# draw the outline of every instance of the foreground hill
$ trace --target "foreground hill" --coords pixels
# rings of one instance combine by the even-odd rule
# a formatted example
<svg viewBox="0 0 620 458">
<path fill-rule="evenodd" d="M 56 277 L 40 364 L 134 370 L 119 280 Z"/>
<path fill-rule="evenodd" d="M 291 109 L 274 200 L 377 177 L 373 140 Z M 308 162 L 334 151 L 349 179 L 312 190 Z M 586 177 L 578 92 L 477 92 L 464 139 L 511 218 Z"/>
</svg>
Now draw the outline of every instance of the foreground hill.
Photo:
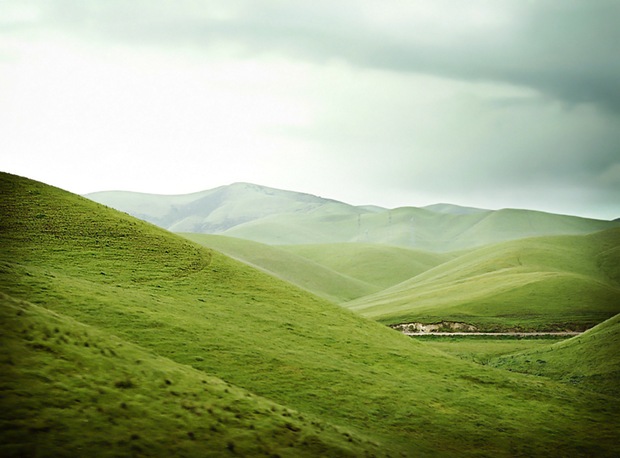
<svg viewBox="0 0 620 458">
<path fill-rule="evenodd" d="M 158 450 L 173 449 L 180 436 L 198 440 L 203 432 L 187 417 L 196 414 L 210 424 L 214 418 L 207 410 L 217 389 L 201 394 L 204 379 L 218 385 L 217 378 L 239 388 L 228 388 L 233 397 L 250 398 L 247 403 L 224 398 L 213 409 L 226 433 L 214 438 L 215 445 L 225 440 L 230 454 L 253 439 L 252 423 L 259 433 L 272 434 L 268 447 L 255 453 L 295 456 L 299 454 L 340 455 L 539 456 L 617 455 L 620 451 L 617 441 L 619 400 L 547 380 L 476 365 L 447 356 L 391 330 L 218 253 L 80 197 L 28 180 L 2 173 L 0 183 L 2 194 L 0 228 L 0 287 L 4 317 L 17 316 L 3 333 L 3 347 L 11 349 L 2 361 L 3 387 L 10 386 L 0 414 L 2 455 L 47 455 L 46 443 L 58 450 L 80 441 L 89 447 L 86 453 L 77 445 L 65 454 L 106 455 L 108 437 L 117 442 L 123 454 L 158 455 Z M 75 428 L 74 410 L 90 419 L 128 425 L 123 416 L 142 419 L 121 438 L 122 430 L 97 427 Z M 46 412 L 44 418 L 56 417 L 53 423 L 34 424 L 33 405 Z M 100 377 L 105 388 L 115 379 L 112 391 L 103 388 L 99 398 L 92 390 Z M 176 426 L 175 434 L 162 437 L 158 424 Z M 110 366 L 111 349 L 121 356 L 121 363 Z M 122 392 L 117 408 L 108 407 L 117 390 Z M 292 418 L 281 435 L 281 416 Z M 196 448 L 183 442 L 181 449 L 191 455 Z M 269 405 L 282 415 L 270 416 L 264 412 Z M 114 350 L 114 342 L 122 343 L 125 350 Z M 82 388 L 73 394 L 73 382 Z M 42 383 L 53 388 L 44 393 Z M 159 448 L 150 449 L 151 439 Z"/>
<path fill-rule="evenodd" d="M 188 195 L 166 196 L 117 191 L 88 194 L 88 198 L 112 207 L 175 232 L 188 232 L 226 235 L 269 244 L 314 244 L 356 242 L 382 244 L 445 252 L 472 248 L 487 244 L 539 235 L 583 234 L 620 226 L 620 221 L 604 221 L 532 211 L 507 209 L 494 211 L 440 204 L 421 208 L 407 207 L 395 209 L 367 206 L 356 206 L 307 194 L 281 190 L 245 183 L 238 183 Z"/>
<path fill-rule="evenodd" d="M 290 455 L 294 456 L 355 455 L 373 449 L 373 445 L 365 442 L 363 449 L 348 440 L 360 440 L 319 422 L 306 420 L 296 412 L 256 396 L 197 370 L 154 354 L 94 328 L 25 301 L 18 301 L 0 292 L 0 340 L 3 350 L 0 380 L 2 395 L 0 402 L 1 456 L 10 456 L 215 456 L 238 454 L 244 456 Z"/>
<path fill-rule="evenodd" d="M 561 236 L 524 239 L 485 247 L 462 255 L 384 291 L 349 302 L 346 306 L 364 315 L 386 323 L 462 321 L 487 329 L 511 328 L 537 330 L 583 329 L 595 325 L 620 312 L 620 229 L 612 229 L 585 236 Z"/>
</svg>

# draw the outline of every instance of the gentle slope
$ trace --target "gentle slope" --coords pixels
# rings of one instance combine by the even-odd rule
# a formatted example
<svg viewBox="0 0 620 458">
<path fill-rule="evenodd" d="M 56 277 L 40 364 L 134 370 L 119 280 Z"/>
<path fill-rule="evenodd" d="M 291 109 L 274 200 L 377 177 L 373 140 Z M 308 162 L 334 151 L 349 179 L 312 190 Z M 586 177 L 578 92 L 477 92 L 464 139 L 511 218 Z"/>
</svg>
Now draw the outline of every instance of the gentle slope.
<svg viewBox="0 0 620 458">
<path fill-rule="evenodd" d="M 566 329 L 582 329 L 593 326 L 620 312 L 620 278 L 617 267 L 620 263 L 620 228 L 584 236 L 562 236 L 525 239 L 486 247 L 467 253 L 384 291 L 349 302 L 346 306 L 364 315 L 386 323 L 456 321 L 462 321 L 487 329 L 561 330 Z"/>
</svg>

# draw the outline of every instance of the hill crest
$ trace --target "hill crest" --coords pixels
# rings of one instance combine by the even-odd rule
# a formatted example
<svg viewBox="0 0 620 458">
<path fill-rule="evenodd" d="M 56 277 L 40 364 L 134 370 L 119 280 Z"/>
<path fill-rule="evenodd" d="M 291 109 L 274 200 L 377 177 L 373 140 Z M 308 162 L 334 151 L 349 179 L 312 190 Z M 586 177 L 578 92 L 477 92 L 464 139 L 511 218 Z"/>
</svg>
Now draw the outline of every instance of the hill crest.
<svg viewBox="0 0 620 458">
<path fill-rule="evenodd" d="M 620 226 L 620 221 L 608 221 L 519 209 L 486 210 L 443 203 L 422 207 L 404 207 L 389 209 L 370 205 L 358 206 L 310 194 L 284 190 L 243 182 L 190 194 L 176 195 L 160 195 L 119 191 L 102 192 L 87 194 L 88 198 L 175 232 L 199 233 L 225 235 L 275 245 L 360 242 L 399 246 L 430 251 L 443 252 L 473 248 L 488 244 L 534 236 L 549 235 L 578 235 Z"/>
</svg>

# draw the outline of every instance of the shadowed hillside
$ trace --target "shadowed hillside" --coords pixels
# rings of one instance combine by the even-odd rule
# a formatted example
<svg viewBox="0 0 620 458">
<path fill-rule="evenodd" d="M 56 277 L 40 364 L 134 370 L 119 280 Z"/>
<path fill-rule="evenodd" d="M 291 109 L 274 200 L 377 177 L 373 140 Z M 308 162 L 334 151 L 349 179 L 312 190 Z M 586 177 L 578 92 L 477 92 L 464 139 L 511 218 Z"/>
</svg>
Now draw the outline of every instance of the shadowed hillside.
<svg viewBox="0 0 620 458">
<path fill-rule="evenodd" d="M 618 222 L 604 221 L 525 210 L 509 210 L 491 211 L 445 204 L 432 205 L 424 208 L 407 207 L 392 209 L 369 206 L 356 206 L 307 194 L 281 190 L 245 183 L 238 183 L 193 194 L 166 196 L 117 191 L 88 194 L 89 198 L 176 232 L 188 232 L 226 235 L 269 244 L 316 244 L 354 242 L 391 245 L 443 252 L 466 249 L 503 241 L 542 235 L 583 234 L 618 226 Z"/>
<path fill-rule="evenodd" d="M 213 443 L 226 440 L 228 453 L 251 442 L 253 417 L 246 408 L 258 415 L 274 403 L 289 410 L 266 416 L 256 432 L 272 432 L 269 453 L 296 457 L 298 446 L 303 453 L 323 455 L 496 456 L 534 455 L 557 456 L 595 455 L 612 457 L 620 452 L 615 438 L 620 425 L 616 414 L 620 401 L 551 381 L 481 366 L 444 355 L 375 322 L 367 320 L 278 279 L 150 225 L 61 190 L 4 173 L 0 177 L 1 204 L 0 237 L 0 288 L 5 316 L 16 316 L 24 308 L 27 319 L 18 318 L 3 335 L 11 351 L 2 363 L 3 387 L 12 386 L 7 408 L 2 408 L 2 454 L 24 456 L 32 444 L 30 433 L 43 435 L 35 442 L 61 448 L 82 441 L 89 445 L 88 455 L 106 454 L 108 436 L 127 454 L 158 455 L 140 442 L 134 450 L 130 441 L 159 440 L 161 426 L 176 424 L 180 435 L 201 437 L 202 431 L 187 431 L 191 415 L 203 413 L 207 425 L 214 417 L 204 412 L 217 388 L 200 394 L 203 377 L 218 385 L 215 377 L 236 387 L 212 411 L 228 410 L 221 415 L 223 432 Z M 73 408 L 86 410 L 97 423 L 125 415 L 142 420 L 127 438 L 116 439 L 117 430 L 75 428 Z M 109 374 L 127 407 L 102 408 L 107 420 L 100 420 L 93 387 L 105 371 Z M 127 343 L 127 349 L 116 352 L 124 362 L 111 368 L 105 364 L 112 342 Z M 30 424 L 32 405 L 57 416 L 54 423 Z M 74 374 L 83 390 L 74 397 L 66 395 L 74 387 L 63 376 Z M 179 376 L 162 386 L 158 368 Z M 280 435 L 281 417 L 293 417 Z M 174 446 L 163 438 L 157 445 L 163 449 Z M 40 382 L 56 387 L 43 394 Z M 109 392 L 105 389 L 98 402 L 107 401 Z M 127 380 L 125 371 L 139 371 Z M 43 449 L 29 455 L 47 455 Z M 246 397 L 247 403 L 230 399 Z"/>
</svg>

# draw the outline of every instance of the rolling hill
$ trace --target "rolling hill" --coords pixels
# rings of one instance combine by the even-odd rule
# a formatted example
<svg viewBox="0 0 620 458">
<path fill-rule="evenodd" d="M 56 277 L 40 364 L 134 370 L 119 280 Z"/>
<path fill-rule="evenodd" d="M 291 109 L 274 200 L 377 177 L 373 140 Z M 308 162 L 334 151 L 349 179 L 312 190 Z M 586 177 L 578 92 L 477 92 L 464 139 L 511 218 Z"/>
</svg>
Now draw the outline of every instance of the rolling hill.
<svg viewBox="0 0 620 458">
<path fill-rule="evenodd" d="M 579 336 L 541 348 L 514 354 L 498 357 L 491 363 L 496 367 L 550 378 L 612 396 L 620 397 L 620 355 L 617 351 L 620 347 L 620 315 L 616 315 Z"/>
<path fill-rule="evenodd" d="M 0 293 L 0 341 L 3 350 L 0 380 L 3 395 L 0 400 L 2 441 L 0 448 L 2 456 L 187 456 L 221 456 L 226 454 L 248 456 L 292 455 L 313 457 L 323 455 L 356 455 L 374 447 L 366 442 L 363 448 L 357 447 L 343 433 L 328 425 L 304 419 L 297 413 L 190 367 L 156 355 L 123 340 L 36 305 Z"/>
<path fill-rule="evenodd" d="M 531 238 L 497 244 L 472 251 L 440 265 L 384 291 L 349 302 L 344 305 L 357 312 L 385 323 L 461 321 L 476 325 L 482 329 L 502 330 L 508 328 L 542 330 L 583 329 L 595 325 L 620 312 L 620 229 L 611 229 L 584 236 L 562 236 Z"/>
<path fill-rule="evenodd" d="M 394 285 L 412 277 L 451 258 L 450 255 L 431 253 L 390 246 L 357 243 L 274 246 L 237 238 L 215 235 L 188 233 L 181 233 L 182 236 L 272 274 L 322 297 L 339 303 L 368 295 Z"/>
<path fill-rule="evenodd" d="M 265 456 L 362 456 L 367 455 L 458 456 L 616 456 L 620 451 L 617 441 L 619 400 L 549 380 L 478 365 L 450 357 L 267 274 L 156 227 L 62 190 L 12 175 L 0 174 L 0 287 L 3 318 L 2 400 L 0 453 L 7 456 L 86 455 L 158 455 L 160 451 L 176 450 L 189 456 L 203 456 L 208 447 L 223 453 Z M 205 428 L 217 422 L 213 439 L 205 438 Z M 265 441 L 250 448 L 258 436 Z"/>
<path fill-rule="evenodd" d="M 446 252 L 473 248 L 487 244 L 533 236 L 583 234 L 618 226 L 620 222 L 597 220 L 525 210 L 508 209 L 493 211 L 443 204 L 432 205 L 424 208 L 407 207 L 392 209 L 369 206 L 356 206 L 307 194 L 281 190 L 245 183 L 237 183 L 188 195 L 166 196 L 117 191 L 101 192 L 86 195 L 92 200 L 120 210 L 174 232 L 189 232 L 226 235 L 273 245 L 298 244 L 316 244 L 354 242 L 391 245 L 431 251 Z"/>
<path fill-rule="evenodd" d="M 268 245 L 243 239 L 216 235 L 189 233 L 181 233 L 180 235 L 204 246 L 211 248 L 298 286 L 317 295 L 336 302 L 340 302 L 364 296 L 380 290 L 378 286 L 330 268 L 305 257 L 300 256 L 286 250 L 282 247 Z"/>
<path fill-rule="evenodd" d="M 441 264 L 455 256 L 450 254 L 441 254 L 385 245 L 357 243 L 344 243 L 340 244 L 294 245 L 285 245 L 282 249 L 304 257 L 338 272 L 373 285 L 377 290 L 381 290 L 404 281 Z"/>
</svg>

